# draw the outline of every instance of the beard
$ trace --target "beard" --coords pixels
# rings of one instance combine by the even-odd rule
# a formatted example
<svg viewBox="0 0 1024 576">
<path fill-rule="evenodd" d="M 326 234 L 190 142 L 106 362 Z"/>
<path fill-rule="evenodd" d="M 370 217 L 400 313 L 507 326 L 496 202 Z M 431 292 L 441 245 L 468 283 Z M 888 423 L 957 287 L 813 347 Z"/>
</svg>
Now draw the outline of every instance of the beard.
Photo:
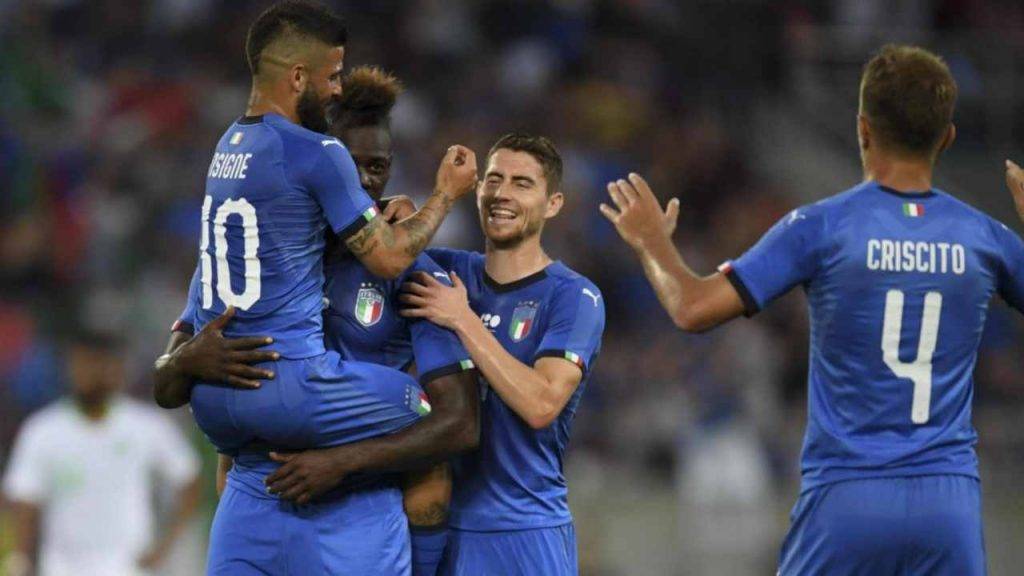
<svg viewBox="0 0 1024 576">
<path fill-rule="evenodd" d="M 327 113 L 328 106 L 333 99 L 330 99 L 326 102 L 321 102 L 312 88 L 308 86 L 301 95 L 297 103 L 296 111 L 301 125 L 310 130 L 321 133 L 326 133 L 329 128 Z"/>
<path fill-rule="evenodd" d="M 527 220 L 523 228 L 500 237 L 487 234 L 487 217 L 485 212 L 481 217 L 482 228 L 485 232 L 486 240 L 495 248 L 502 250 L 506 250 L 514 248 L 521 244 L 526 240 L 540 234 L 544 224 L 544 218 L 532 218 Z"/>
</svg>

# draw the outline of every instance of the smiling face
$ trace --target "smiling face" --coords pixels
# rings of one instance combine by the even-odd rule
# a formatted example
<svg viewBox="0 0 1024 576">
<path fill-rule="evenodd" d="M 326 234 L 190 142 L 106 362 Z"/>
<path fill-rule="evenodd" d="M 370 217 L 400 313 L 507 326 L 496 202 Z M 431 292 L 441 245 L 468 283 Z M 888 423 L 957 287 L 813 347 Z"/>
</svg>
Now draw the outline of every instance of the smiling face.
<svg viewBox="0 0 1024 576">
<path fill-rule="evenodd" d="M 563 201 L 562 192 L 548 193 L 548 183 L 541 165 L 530 153 L 499 148 L 489 158 L 483 181 L 478 185 L 477 200 L 481 226 L 488 241 L 496 248 L 511 248 L 528 239 L 539 236 L 547 219 L 555 216 L 560 211 Z"/>
<path fill-rule="evenodd" d="M 316 132 L 326 133 L 329 127 L 328 118 L 328 110 L 330 105 L 341 96 L 342 90 L 341 80 L 344 61 L 344 47 L 340 46 L 333 47 L 321 46 L 310 59 L 310 64 L 294 81 L 298 84 L 304 84 L 296 105 L 296 111 L 301 125 Z"/>
</svg>

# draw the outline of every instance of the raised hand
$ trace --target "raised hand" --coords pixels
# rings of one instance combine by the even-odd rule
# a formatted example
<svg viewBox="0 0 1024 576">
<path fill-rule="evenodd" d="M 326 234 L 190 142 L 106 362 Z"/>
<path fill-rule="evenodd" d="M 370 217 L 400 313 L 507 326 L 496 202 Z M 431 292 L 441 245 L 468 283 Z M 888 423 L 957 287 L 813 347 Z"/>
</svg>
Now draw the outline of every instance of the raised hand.
<svg viewBox="0 0 1024 576">
<path fill-rule="evenodd" d="M 471 149 L 460 145 L 454 145 L 448 149 L 438 169 L 434 188 L 453 201 L 474 190 L 477 182 L 477 162 L 475 154 Z"/>
<path fill-rule="evenodd" d="M 635 250 L 640 250 L 654 241 L 671 237 L 675 230 L 679 213 L 679 200 L 674 198 L 669 201 L 663 212 L 657 199 L 644 179 L 637 174 L 630 173 L 627 180 L 618 180 L 608 184 L 607 189 L 615 208 L 602 203 L 599 208 L 602 213 L 615 227 L 620 236 Z"/>
<path fill-rule="evenodd" d="M 209 323 L 197 334 L 174 353 L 176 363 L 181 372 L 195 379 L 226 384 L 231 387 L 247 389 L 258 388 L 260 379 L 271 379 L 275 376 L 272 371 L 251 366 L 255 364 L 277 360 L 280 356 L 277 352 L 259 349 L 274 342 L 270 337 L 248 337 L 228 339 L 223 336 L 223 331 L 235 313 L 235 307 L 229 307 L 226 311 Z"/>
<path fill-rule="evenodd" d="M 386 222 L 391 223 L 400 221 L 415 214 L 417 209 L 413 200 L 408 195 L 396 195 L 382 198 L 381 203 L 385 205 L 382 214 Z"/>
<path fill-rule="evenodd" d="M 1010 160 L 1006 160 L 1006 182 L 1009 190 L 1013 198 L 1018 216 L 1024 222 L 1024 170 L 1019 166 Z"/>
</svg>

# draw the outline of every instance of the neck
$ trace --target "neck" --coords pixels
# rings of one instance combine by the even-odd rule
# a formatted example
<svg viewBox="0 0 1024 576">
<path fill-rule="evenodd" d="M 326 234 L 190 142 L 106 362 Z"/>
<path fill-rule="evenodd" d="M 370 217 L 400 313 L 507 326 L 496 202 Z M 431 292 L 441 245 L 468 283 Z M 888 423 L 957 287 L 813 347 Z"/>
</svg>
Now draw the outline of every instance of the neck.
<svg viewBox="0 0 1024 576">
<path fill-rule="evenodd" d="M 864 160 L 864 172 L 865 180 L 872 180 L 885 187 L 901 192 L 917 192 L 931 190 L 932 184 L 933 164 L 926 159 L 909 159 L 880 154 L 878 157 L 869 157 Z"/>
<path fill-rule="evenodd" d="M 78 408 L 88 420 L 96 422 L 103 420 L 108 414 L 110 406 L 110 399 L 105 399 L 98 401 L 91 401 L 87 402 L 77 398 L 76 397 L 75 402 Z"/>
<path fill-rule="evenodd" d="M 527 277 L 547 267 L 552 261 L 541 247 L 539 233 L 520 242 L 516 246 L 504 247 L 499 247 L 488 241 L 486 245 L 485 256 L 485 269 L 488 275 L 497 282 L 505 284 Z"/>
<path fill-rule="evenodd" d="M 275 113 L 285 117 L 294 123 L 298 124 L 299 120 L 297 110 L 295 106 L 286 104 L 287 99 L 283 98 L 264 87 L 261 88 L 258 83 L 254 81 L 251 91 L 249 101 L 245 112 L 246 116 L 260 116 L 267 113 Z"/>
</svg>

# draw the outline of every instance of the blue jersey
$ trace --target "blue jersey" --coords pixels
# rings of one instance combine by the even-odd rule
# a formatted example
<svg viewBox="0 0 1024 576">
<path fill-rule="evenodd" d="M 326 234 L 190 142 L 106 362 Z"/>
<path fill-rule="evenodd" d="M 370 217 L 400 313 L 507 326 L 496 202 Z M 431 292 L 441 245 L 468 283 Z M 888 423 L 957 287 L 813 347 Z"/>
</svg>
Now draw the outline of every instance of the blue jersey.
<svg viewBox="0 0 1024 576">
<path fill-rule="evenodd" d="M 536 274 L 509 284 L 498 284 L 485 275 L 483 254 L 449 250 L 430 250 L 429 254 L 446 270 L 454 270 L 466 284 L 470 305 L 507 351 L 520 361 L 532 366 L 538 358 L 549 356 L 562 358 L 579 366 L 584 375 L 581 383 L 555 421 L 545 429 L 533 430 L 483 382 L 480 448 L 476 451 L 462 456 L 453 465 L 454 482 L 450 524 L 457 529 L 484 531 L 511 530 L 559 526 L 571 521 L 562 464 L 572 422 L 599 350 L 604 324 L 604 304 L 596 285 L 557 261 Z"/>
<path fill-rule="evenodd" d="M 1024 246 L 1018 236 L 993 219 L 939 190 L 904 195 L 869 181 L 839 195 L 796 210 L 782 219 L 747 254 L 722 266 L 752 314 L 799 284 L 806 290 L 810 313 L 808 422 L 802 454 L 802 489 L 853 478 L 931 474 L 961 474 L 977 477 L 976 433 L 971 424 L 972 376 L 990 299 L 997 293 L 1018 310 L 1024 309 Z"/>
<path fill-rule="evenodd" d="M 342 358 L 376 363 L 404 371 L 415 361 L 421 384 L 426 383 L 438 377 L 471 368 L 472 362 L 457 336 L 451 331 L 424 320 L 410 321 L 398 314 L 400 307 L 398 300 L 402 284 L 411 273 L 424 272 L 433 276 L 441 282 L 450 285 L 450 277 L 430 258 L 423 253 L 397 280 L 384 280 L 374 276 L 353 256 L 347 252 L 331 259 L 325 266 L 326 284 L 325 332 L 327 347 L 338 352 Z"/>
<path fill-rule="evenodd" d="M 355 164 L 338 140 L 306 129 L 275 114 L 238 119 L 221 137 L 208 171 L 202 217 L 200 260 L 196 273 L 200 287 L 193 296 L 194 326 L 200 328 L 233 304 L 238 312 L 225 331 L 228 337 L 259 334 L 274 337 L 276 350 L 286 358 L 305 358 L 324 353 L 322 318 L 324 229 L 328 225 L 343 238 L 356 232 L 378 213 L 373 202 L 362 189 Z"/>
</svg>

